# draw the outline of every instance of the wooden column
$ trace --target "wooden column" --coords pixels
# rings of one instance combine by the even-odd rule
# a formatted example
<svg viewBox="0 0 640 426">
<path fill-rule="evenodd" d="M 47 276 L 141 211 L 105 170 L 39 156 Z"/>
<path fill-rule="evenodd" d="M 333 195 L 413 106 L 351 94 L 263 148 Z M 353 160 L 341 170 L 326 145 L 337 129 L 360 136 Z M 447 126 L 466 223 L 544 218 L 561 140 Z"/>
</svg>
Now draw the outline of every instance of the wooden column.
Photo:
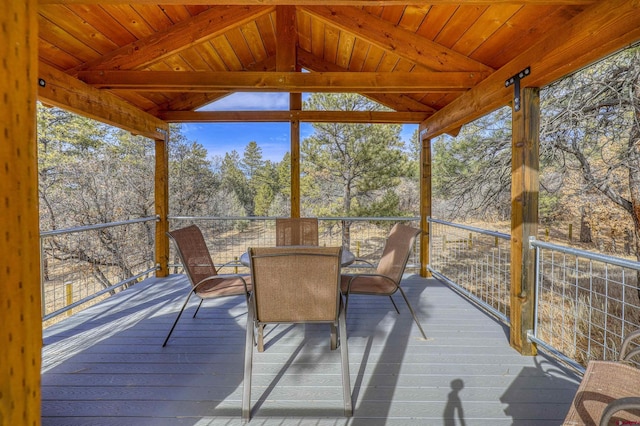
<svg viewBox="0 0 640 426">
<path fill-rule="evenodd" d="M 431 216 L 432 210 L 432 191 L 431 168 L 431 139 L 423 139 L 420 132 L 421 145 L 420 164 L 420 226 L 423 231 L 420 242 L 421 254 L 420 252 L 421 265 L 420 274 L 424 277 L 432 276 L 427 269 L 429 262 L 429 250 L 430 232 L 429 225 L 427 218 Z"/>
<path fill-rule="evenodd" d="M 155 192 L 154 196 L 155 202 L 155 211 L 159 218 L 155 228 L 155 249 L 156 263 L 161 267 L 156 273 L 156 277 L 166 277 L 168 273 L 169 241 L 166 233 L 169 229 L 168 217 L 169 207 L 169 198 L 168 179 L 169 181 L 168 153 L 169 133 L 167 132 L 164 139 L 156 139 L 155 144 Z"/>
<path fill-rule="evenodd" d="M 294 218 L 299 218 L 301 214 L 300 185 L 300 122 L 296 113 L 300 111 L 302 106 L 302 98 L 300 93 L 290 93 L 290 109 L 292 114 L 291 125 L 291 151 L 290 155 L 291 167 L 291 207 L 290 216 Z"/>
<path fill-rule="evenodd" d="M 529 236 L 537 236 L 538 218 L 539 174 L 539 88 L 526 88 L 522 90 L 520 111 L 512 111 L 512 180 L 511 203 L 511 278 L 510 341 L 512 346 L 524 355 L 536 355 L 536 346 L 527 340 L 527 331 L 533 329 L 535 309 L 535 261 L 534 250 L 529 248 Z"/>
<path fill-rule="evenodd" d="M 2 264 L 0 275 L 0 421 L 3 425 L 39 425 L 41 421 L 40 382 L 42 339 L 42 324 L 40 270 L 37 147 L 36 135 L 37 65 L 38 30 L 37 14 L 38 2 L 34 0 L 6 1 L 0 3 L 0 121 L 0 213 L 0 257 Z"/>
</svg>

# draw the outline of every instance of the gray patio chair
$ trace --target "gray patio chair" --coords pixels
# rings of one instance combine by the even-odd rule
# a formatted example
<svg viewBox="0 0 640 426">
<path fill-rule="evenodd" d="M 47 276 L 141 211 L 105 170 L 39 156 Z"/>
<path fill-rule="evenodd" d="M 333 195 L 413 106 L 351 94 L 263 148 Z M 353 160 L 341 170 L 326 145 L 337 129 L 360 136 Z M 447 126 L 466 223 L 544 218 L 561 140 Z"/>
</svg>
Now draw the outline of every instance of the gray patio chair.
<svg viewBox="0 0 640 426">
<path fill-rule="evenodd" d="M 259 330 L 264 324 L 295 323 L 328 323 L 332 325 L 331 348 L 340 347 L 344 406 L 345 416 L 352 416 L 352 409 L 345 316 L 340 291 L 340 271 L 341 247 L 291 247 L 250 248 L 253 291 L 250 297 L 246 334 L 245 364 L 243 390 L 242 417 L 247 420 L 251 418 L 251 385 L 254 347 L 254 324 Z M 338 336 L 334 335 L 333 330 L 339 329 Z"/>
<path fill-rule="evenodd" d="M 619 356 L 618 361 L 590 361 L 564 422 L 563 426 L 592 425 L 635 425 L 640 424 L 640 364 L 640 346 L 633 340 L 640 340 L 640 329 L 630 334 L 624 339 Z"/>
<path fill-rule="evenodd" d="M 318 218 L 276 218 L 276 246 L 308 245 L 318 246 Z"/>
<path fill-rule="evenodd" d="M 392 297 L 394 293 L 399 290 L 407 305 L 411 314 L 423 337 L 427 338 L 409 301 L 400 285 L 401 281 L 411 250 L 416 238 L 422 231 L 418 229 L 401 224 L 396 224 L 391 230 L 384 247 L 382 255 L 377 265 L 375 273 L 369 274 L 344 274 L 341 278 L 341 288 L 345 298 L 345 311 L 347 310 L 349 297 L 353 294 L 385 296 L 389 297 L 397 313 L 400 313 Z"/>
<path fill-rule="evenodd" d="M 196 225 L 192 225 L 166 233 L 175 244 L 176 249 L 191 285 L 191 289 L 168 334 L 163 344 L 163 348 L 167 343 L 192 295 L 199 297 L 200 301 L 193 315 L 194 319 L 204 300 L 222 297 L 244 295 L 248 303 L 251 287 L 251 277 L 247 275 L 230 274 L 218 275 L 200 228 Z"/>
</svg>

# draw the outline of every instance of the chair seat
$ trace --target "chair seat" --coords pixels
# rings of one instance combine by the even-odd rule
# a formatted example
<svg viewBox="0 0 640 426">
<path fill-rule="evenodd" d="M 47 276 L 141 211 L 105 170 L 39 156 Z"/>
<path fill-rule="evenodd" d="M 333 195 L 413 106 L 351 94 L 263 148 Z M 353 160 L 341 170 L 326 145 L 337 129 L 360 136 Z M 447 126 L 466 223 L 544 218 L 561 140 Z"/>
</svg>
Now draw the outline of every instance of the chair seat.
<svg viewBox="0 0 640 426">
<path fill-rule="evenodd" d="M 352 294 L 390 295 L 394 293 L 398 288 L 392 280 L 386 277 L 377 275 L 358 275 L 351 283 L 349 291 Z M 354 275 L 344 274 L 341 277 L 341 292 L 346 293 L 350 282 Z"/>
<path fill-rule="evenodd" d="M 237 295 L 245 295 L 245 287 L 242 279 L 243 277 L 246 282 L 248 291 L 252 291 L 251 284 L 251 275 L 243 275 L 241 279 L 238 275 L 224 276 L 226 275 L 216 275 L 218 276 L 212 277 L 197 287 L 196 294 L 202 298 L 213 298 Z"/>
<path fill-rule="evenodd" d="M 640 396 L 640 369 L 614 361 L 590 361 L 572 404 L 563 424 L 565 426 L 588 425 L 596 425 L 600 423 L 600 418 L 606 406 L 615 399 Z M 635 411 L 631 413 L 624 411 L 620 411 L 613 417 L 614 421 L 610 424 L 640 424 L 640 412 Z"/>
</svg>

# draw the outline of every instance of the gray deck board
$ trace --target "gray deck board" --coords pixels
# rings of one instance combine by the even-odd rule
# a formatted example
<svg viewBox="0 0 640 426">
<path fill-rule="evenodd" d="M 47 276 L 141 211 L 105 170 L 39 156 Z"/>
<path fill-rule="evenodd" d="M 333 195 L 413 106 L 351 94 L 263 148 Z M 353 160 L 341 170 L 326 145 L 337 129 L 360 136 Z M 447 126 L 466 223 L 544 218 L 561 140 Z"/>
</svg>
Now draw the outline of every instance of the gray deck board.
<svg viewBox="0 0 640 426">
<path fill-rule="evenodd" d="M 564 418 L 580 379 L 546 356 L 524 357 L 508 346 L 508 329 L 441 283 L 408 275 L 403 284 L 429 338 L 424 341 L 400 296 L 395 299 L 402 314 L 396 314 L 387 298 L 354 295 L 348 303 L 348 342 L 354 416 L 349 419 L 343 417 L 339 351 L 329 350 L 329 326 L 320 324 L 267 327 L 265 353 L 255 353 L 252 395 L 253 425 L 461 425 L 460 414 L 452 410 L 459 404 L 466 425 L 557 425 Z M 44 330 L 42 390 L 42 425 L 154 425 L 240 425 L 246 308 L 242 296 L 205 302 L 196 319 L 192 318 L 195 302 L 187 308 L 166 348 L 160 346 L 185 297 L 188 284 L 184 277 L 176 275 L 163 279 L 150 279 Z"/>
</svg>

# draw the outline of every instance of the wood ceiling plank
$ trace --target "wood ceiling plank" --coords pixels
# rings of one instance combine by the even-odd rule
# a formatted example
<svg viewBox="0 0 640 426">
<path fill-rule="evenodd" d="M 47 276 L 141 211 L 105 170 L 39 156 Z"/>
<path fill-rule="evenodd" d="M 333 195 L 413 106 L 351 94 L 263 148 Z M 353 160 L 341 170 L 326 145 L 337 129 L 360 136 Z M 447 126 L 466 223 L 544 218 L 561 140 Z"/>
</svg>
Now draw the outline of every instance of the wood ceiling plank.
<svg viewBox="0 0 640 426">
<path fill-rule="evenodd" d="M 39 38 L 52 45 L 54 45 L 63 52 L 81 62 L 92 60 L 100 56 L 100 53 L 92 49 L 85 44 L 69 34 L 60 27 L 43 16 L 38 16 Z"/>
<path fill-rule="evenodd" d="M 464 33 L 471 27 L 487 8 L 487 6 L 481 6 L 477 5 L 473 6 L 461 5 L 456 11 L 433 41 L 441 45 L 451 49 Z"/>
<path fill-rule="evenodd" d="M 374 44 L 397 55 L 434 70 L 479 71 L 492 71 L 489 67 L 406 30 L 397 27 L 382 19 L 373 16 L 359 9 L 348 7 L 322 7 L 304 7 L 306 12 L 332 26 L 336 26 L 364 38 Z"/>
<path fill-rule="evenodd" d="M 108 13 L 101 7 L 82 4 L 72 4 L 67 6 L 71 10 L 77 15 L 83 19 L 119 47 L 132 43 L 136 40 L 135 36 L 125 29 L 112 15 Z"/>
<path fill-rule="evenodd" d="M 145 21 L 155 32 L 164 31 L 174 25 L 174 24 L 161 7 L 157 5 L 145 4 L 133 4 L 132 7 Z"/>
<path fill-rule="evenodd" d="M 38 43 L 38 52 L 40 61 L 64 70 L 71 69 L 80 64 L 80 60 L 59 49 L 58 47 L 53 45 L 45 40 L 39 38 Z"/>
<path fill-rule="evenodd" d="M 153 29 L 144 20 L 129 4 L 114 4 L 110 5 L 105 5 L 101 7 L 108 13 L 138 40 L 146 38 L 154 33 Z"/>
<path fill-rule="evenodd" d="M 174 25 L 175 24 L 184 20 L 189 19 L 193 16 L 187 8 L 183 5 L 162 5 L 158 7 L 161 7 L 164 12 Z"/>
<path fill-rule="evenodd" d="M 257 23 L 254 21 L 246 24 L 240 27 L 240 31 L 245 40 L 253 59 L 252 63 L 264 61 L 268 56 L 264 43 L 264 40 L 258 28 Z"/>
<path fill-rule="evenodd" d="M 452 49 L 467 56 L 471 56 L 474 51 L 502 27 L 523 7 L 519 5 L 503 5 L 499 7 L 495 6 L 488 7 L 485 11 L 473 24 L 458 40 L 452 47 Z"/>
<path fill-rule="evenodd" d="M 40 63 L 38 69 L 38 77 L 46 82 L 45 86 L 38 86 L 38 98 L 44 103 L 60 107 L 72 112 L 78 113 L 84 116 L 98 120 L 153 139 L 163 139 L 163 134 L 157 130 L 169 131 L 167 123 L 133 106 L 129 103 L 110 93 L 97 90 L 72 77 L 45 64 Z"/>
<path fill-rule="evenodd" d="M 379 47 L 374 45 L 370 45 L 367 54 L 362 71 L 372 72 L 378 70 L 383 57 L 384 57 L 385 53 L 383 49 Z"/>
<path fill-rule="evenodd" d="M 274 11 L 271 13 L 258 16 L 255 22 L 257 26 L 259 32 L 262 36 L 262 40 L 267 57 L 274 56 L 276 55 L 277 45 L 275 29 L 275 19 L 276 15 Z"/>
<path fill-rule="evenodd" d="M 329 25 L 325 25 L 324 30 L 324 45 L 323 58 L 328 61 L 336 63 L 337 54 L 337 50 L 340 36 L 340 31 L 334 27 Z"/>
<path fill-rule="evenodd" d="M 316 19 L 311 19 L 312 27 L 311 37 L 312 43 L 312 47 L 311 51 L 313 55 L 320 58 L 324 58 L 324 48 L 325 30 L 325 26 L 324 22 Z M 307 16 L 311 15 L 305 14 Z"/>
<path fill-rule="evenodd" d="M 231 44 L 227 38 L 223 35 L 210 40 L 211 45 L 213 46 L 220 57 L 222 59 L 226 69 L 228 70 L 237 71 L 243 69 L 243 65 L 235 53 Z"/>
<path fill-rule="evenodd" d="M 346 32 L 341 32 L 337 50 L 336 65 L 349 70 L 355 43 L 355 36 Z"/>
<path fill-rule="evenodd" d="M 433 5 L 428 12 L 421 26 L 416 32 L 417 35 L 421 36 L 433 41 L 439 34 L 458 8 L 457 4 L 449 4 L 447 5 Z"/>
<path fill-rule="evenodd" d="M 100 54 L 104 54 L 120 47 L 85 20 L 66 7 L 54 5 L 39 10 L 39 15 L 54 24 L 84 45 L 86 49 L 95 51 Z"/>
<path fill-rule="evenodd" d="M 348 68 L 350 71 L 359 72 L 364 71 L 363 67 L 368 54 L 370 45 L 361 39 L 356 39 L 353 48 L 353 52 L 350 63 L 348 64 Z"/>
<path fill-rule="evenodd" d="M 137 69 L 200 43 L 217 37 L 230 29 L 250 21 L 264 13 L 269 13 L 270 7 L 240 7 L 221 7 L 208 10 L 189 20 L 180 22 L 166 31 L 156 33 L 116 50 L 96 61 L 86 64 L 79 70 L 94 69 Z"/>
<path fill-rule="evenodd" d="M 225 32 L 225 36 L 228 41 L 234 55 L 235 54 L 238 60 L 241 65 L 240 69 L 244 69 L 248 66 L 256 61 L 252 53 L 252 51 L 249 47 L 247 41 L 239 27 L 234 27 Z"/>
<path fill-rule="evenodd" d="M 78 74 L 80 79 L 98 88 L 107 89 L 168 92 L 173 91 L 280 91 L 297 93 L 310 91 L 319 92 L 395 93 L 464 91 L 474 86 L 487 77 L 487 74 L 462 72 L 431 72 L 417 73 L 399 72 L 377 73 L 329 72 L 300 73 L 296 72 L 184 72 L 114 71 L 102 70 L 100 71 L 84 71 Z"/>
<path fill-rule="evenodd" d="M 311 51 L 312 47 L 311 36 L 311 18 L 309 15 L 302 13 L 297 13 L 297 23 L 296 23 L 298 30 L 298 46 L 303 49 L 307 51 Z"/>
<path fill-rule="evenodd" d="M 402 16 L 398 24 L 399 26 L 408 31 L 415 33 L 420 27 L 426 16 L 425 10 L 421 7 L 407 6 L 404 11 Z"/>
<path fill-rule="evenodd" d="M 216 49 L 211 42 L 207 42 L 193 47 L 202 57 L 204 61 L 208 64 L 212 71 L 223 71 L 228 69 L 223 60 L 218 53 Z"/>
<path fill-rule="evenodd" d="M 276 71 L 289 72 L 297 70 L 296 48 L 297 42 L 297 20 L 295 6 L 276 6 L 276 32 L 277 36 L 276 67 Z"/>
<path fill-rule="evenodd" d="M 421 138 L 430 138 L 453 130 L 510 102 L 513 95 L 513 87 L 505 87 L 504 81 L 528 66 L 533 72 L 522 81 L 523 87 L 542 87 L 574 70 L 587 65 L 604 56 L 640 40 L 640 0 L 610 0 L 596 3 L 570 21 L 550 32 L 544 38 L 469 91 L 465 93 L 439 111 L 421 125 L 424 129 Z"/>
<path fill-rule="evenodd" d="M 214 71 L 200 54 L 198 49 L 192 49 L 186 50 L 179 55 L 185 62 L 188 66 L 190 71 L 199 71 L 201 72 Z"/>
</svg>

